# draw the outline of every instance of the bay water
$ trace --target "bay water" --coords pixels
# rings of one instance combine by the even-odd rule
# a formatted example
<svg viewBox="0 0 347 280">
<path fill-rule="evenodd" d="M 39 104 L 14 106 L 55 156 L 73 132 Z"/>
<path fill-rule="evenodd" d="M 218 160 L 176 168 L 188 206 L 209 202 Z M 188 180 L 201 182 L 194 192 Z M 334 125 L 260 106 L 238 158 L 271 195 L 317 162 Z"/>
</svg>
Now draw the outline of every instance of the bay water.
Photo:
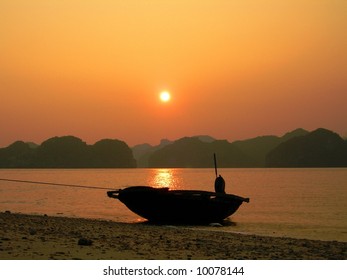
<svg viewBox="0 0 347 280">
<path fill-rule="evenodd" d="M 347 168 L 332 168 L 270 169 L 265 168 L 257 169 L 243 169 L 225 168 L 218 171 L 226 180 L 226 192 L 250 198 L 250 203 L 243 203 L 235 214 L 228 218 L 224 226 L 220 227 L 202 226 L 188 226 L 194 230 L 210 230 L 223 231 L 262 235 L 323 240 L 334 240 L 347 242 Z M 140 223 L 146 221 L 133 213 L 123 204 L 118 200 L 107 197 L 106 190 L 96 189 L 89 189 L 0 181 L 0 212 L 9 211 L 16 213 L 36 214 L 54 216 L 77 217 L 108 220 L 125 223 Z M 169 187 L 173 189 L 181 189 L 214 191 L 214 169 L 139 169 L 0 169 L 0 178 L 92 186 L 114 189 L 118 189 L 136 185 L 146 185 L 156 187 Z"/>
</svg>

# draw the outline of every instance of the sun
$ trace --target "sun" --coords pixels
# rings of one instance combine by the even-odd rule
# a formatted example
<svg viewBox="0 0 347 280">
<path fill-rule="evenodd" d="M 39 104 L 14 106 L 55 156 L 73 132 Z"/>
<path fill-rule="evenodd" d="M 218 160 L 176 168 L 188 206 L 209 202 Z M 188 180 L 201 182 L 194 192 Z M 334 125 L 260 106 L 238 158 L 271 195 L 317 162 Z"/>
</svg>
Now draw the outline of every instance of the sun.
<svg viewBox="0 0 347 280">
<path fill-rule="evenodd" d="M 159 96 L 161 101 L 163 102 L 167 102 L 170 101 L 171 97 L 171 94 L 167 91 L 162 91 Z"/>
</svg>

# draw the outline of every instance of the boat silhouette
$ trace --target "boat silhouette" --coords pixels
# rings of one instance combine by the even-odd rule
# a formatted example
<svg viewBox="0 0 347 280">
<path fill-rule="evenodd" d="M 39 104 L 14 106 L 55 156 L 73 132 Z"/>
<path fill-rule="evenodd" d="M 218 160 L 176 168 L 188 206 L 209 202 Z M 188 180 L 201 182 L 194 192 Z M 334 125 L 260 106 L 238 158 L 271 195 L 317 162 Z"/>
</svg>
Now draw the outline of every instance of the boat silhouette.
<svg viewBox="0 0 347 280">
<path fill-rule="evenodd" d="M 148 186 L 134 186 L 107 192 L 108 197 L 118 199 L 128 207 L 133 212 L 151 222 L 160 223 L 204 224 L 207 223 L 221 222 L 226 218 L 235 213 L 243 202 L 249 202 L 249 198 L 245 198 L 231 194 L 213 192 L 197 190 L 171 190 L 168 188 L 156 188 Z"/>
</svg>

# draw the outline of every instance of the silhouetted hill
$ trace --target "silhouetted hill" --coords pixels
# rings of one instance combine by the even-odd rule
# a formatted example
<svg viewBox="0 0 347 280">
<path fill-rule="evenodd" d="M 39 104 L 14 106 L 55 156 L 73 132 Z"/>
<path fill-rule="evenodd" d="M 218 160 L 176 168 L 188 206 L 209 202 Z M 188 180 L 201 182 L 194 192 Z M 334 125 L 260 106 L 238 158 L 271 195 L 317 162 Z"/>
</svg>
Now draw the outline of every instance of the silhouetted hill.
<svg viewBox="0 0 347 280">
<path fill-rule="evenodd" d="M 308 134 L 309 134 L 309 132 L 301 128 L 297 128 L 299 129 L 296 129 L 283 135 L 281 138 L 282 142 L 284 142 L 291 139 L 295 137 L 304 136 Z"/>
<path fill-rule="evenodd" d="M 237 141 L 232 143 L 246 154 L 249 157 L 253 159 L 254 163 L 254 167 L 260 167 L 264 166 L 265 162 L 265 158 L 268 152 L 274 148 L 281 143 L 281 138 L 280 138 L 276 136 L 260 136 L 262 137 L 257 137 L 255 138 L 242 141 Z"/>
<path fill-rule="evenodd" d="M 307 134 L 308 132 L 302 129 L 297 129 L 281 137 L 275 136 L 263 136 L 231 143 L 225 140 L 217 140 L 208 136 L 202 136 L 186 137 L 178 140 L 163 147 L 147 152 L 148 163 L 147 166 L 143 165 L 143 167 L 213 167 L 213 153 L 217 153 L 218 159 L 218 165 L 221 167 L 264 167 L 266 155 L 281 143 L 292 138 Z"/>
<path fill-rule="evenodd" d="M 281 137 L 275 136 L 262 136 L 254 138 L 241 141 L 236 141 L 232 143 L 232 144 L 237 146 L 240 150 L 253 160 L 255 165 L 251 167 L 265 167 L 265 161 L 267 154 L 281 143 L 286 141 L 295 137 L 306 135 L 309 133 L 303 129 L 297 129 L 288 133 Z"/>
<path fill-rule="evenodd" d="M 140 144 L 135 146 L 130 149 L 132 149 L 134 158 L 137 160 L 142 156 L 153 149 L 155 147 L 147 143 L 144 144 Z"/>
<path fill-rule="evenodd" d="M 32 145 L 28 143 L 24 143 L 23 141 L 17 141 L 5 148 L 0 148 L 0 168 L 22 168 L 29 167 L 32 165 L 33 155 L 35 154 L 35 150 L 36 149 L 32 148 Z"/>
<path fill-rule="evenodd" d="M 117 140 L 105 139 L 97 142 L 92 146 L 90 146 L 90 156 L 91 154 L 90 163 L 90 167 L 105 168 L 111 168 L 109 167 L 118 168 L 116 167 L 129 168 L 136 167 L 136 161 L 133 157 L 132 151 L 125 142 Z"/>
<path fill-rule="evenodd" d="M 200 141 L 208 143 L 212 143 L 212 142 L 216 141 L 216 139 L 208 135 L 196 135 L 198 136 L 193 136 L 194 138 L 198 138 Z"/>
<path fill-rule="evenodd" d="M 47 140 L 42 143 L 37 149 L 36 160 L 36 167 L 43 168 L 68 168 L 87 167 L 88 151 L 87 144 L 80 139 L 76 137 L 72 136 L 64 136 L 62 137 L 54 137 Z"/>
<path fill-rule="evenodd" d="M 139 167 L 148 167 L 148 160 L 151 155 L 156 151 L 168 145 L 174 143 L 171 141 L 166 139 L 162 139 L 159 145 L 155 146 L 153 146 L 149 144 L 142 144 L 134 146 L 132 149 L 135 160 L 136 159 L 138 168 Z"/>
<path fill-rule="evenodd" d="M 320 128 L 306 135 L 293 138 L 281 144 L 269 153 L 266 159 L 266 166 L 271 167 L 338 167 L 347 166 L 347 143 L 337 134 L 328 130 Z"/>
<path fill-rule="evenodd" d="M 218 153 L 218 167 L 229 167 L 240 166 L 245 167 L 252 164 L 251 160 L 238 149 L 225 140 L 219 140 L 209 143 L 201 141 L 198 137 L 186 137 L 176 141 L 173 143 L 153 153 L 148 160 L 149 167 L 163 167 L 167 168 L 172 167 L 196 167 L 198 168 L 213 167 L 213 153 Z"/>
<path fill-rule="evenodd" d="M 137 161 L 137 166 L 140 167 L 149 167 L 149 163 L 148 162 L 153 153 L 173 143 L 174 142 L 166 139 L 162 139 L 159 145 L 155 146 L 154 146 L 147 144 L 142 144 L 134 146 L 132 149 L 134 157 Z M 188 137 L 191 138 L 196 138 L 202 141 L 203 142 L 210 143 L 216 140 L 212 137 L 207 135 L 197 135 L 199 136 Z"/>
<path fill-rule="evenodd" d="M 182 138 L 175 141 L 163 140 L 156 147 L 148 144 L 137 145 L 131 149 L 123 141 L 108 139 L 101 140 L 92 145 L 88 145 L 79 138 L 72 136 L 54 137 L 46 140 L 40 145 L 18 141 L 4 148 L 0 148 L 0 168 L 116 168 L 121 167 L 125 168 L 136 167 L 161 167 L 165 168 L 172 167 L 213 167 L 213 153 L 217 153 L 218 167 L 330 167 L 347 166 L 347 142 L 334 132 L 324 129 L 318 129 L 310 133 L 302 129 L 298 129 L 281 136 L 263 136 L 231 143 L 225 140 L 218 140 L 206 135 Z"/>
<path fill-rule="evenodd" d="M 132 151 L 124 142 L 117 140 L 104 139 L 92 145 L 88 145 L 79 138 L 72 136 L 65 136 L 61 137 L 54 137 L 47 140 L 37 147 L 31 143 L 26 143 L 18 141 L 5 148 L 0 149 L 0 167 L 5 168 L 86 168 L 125 167 L 123 168 L 136 167 L 136 162 L 132 155 Z"/>
</svg>

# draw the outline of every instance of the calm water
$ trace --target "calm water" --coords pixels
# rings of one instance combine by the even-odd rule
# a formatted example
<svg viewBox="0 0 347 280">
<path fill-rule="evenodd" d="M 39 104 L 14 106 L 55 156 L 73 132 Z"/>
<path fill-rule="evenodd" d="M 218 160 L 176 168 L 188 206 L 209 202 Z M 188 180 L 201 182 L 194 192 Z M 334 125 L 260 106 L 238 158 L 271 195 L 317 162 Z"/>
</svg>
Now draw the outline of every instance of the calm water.
<svg viewBox="0 0 347 280">
<path fill-rule="evenodd" d="M 282 236 L 314 239 L 347 241 L 347 168 L 339 169 L 220 169 L 219 173 L 225 178 L 227 192 L 250 198 L 250 204 L 244 203 L 230 219 L 230 225 L 219 228 L 203 227 L 193 227 L 197 230 L 217 230 L 276 236 Z M 0 211 L 42 214 L 103 219 L 131 223 L 144 221 L 133 213 L 117 200 L 108 198 L 104 190 L 97 190 L 6 182 L 0 181 Z M 6 170 L 0 170 L 0 178 L 4 178 L 106 187 L 116 189 L 132 185 L 169 186 L 176 189 L 188 189 L 213 190 L 214 178 L 214 169 L 109 169 L 47 170 L 43 169 L 35 170 Z"/>
</svg>

